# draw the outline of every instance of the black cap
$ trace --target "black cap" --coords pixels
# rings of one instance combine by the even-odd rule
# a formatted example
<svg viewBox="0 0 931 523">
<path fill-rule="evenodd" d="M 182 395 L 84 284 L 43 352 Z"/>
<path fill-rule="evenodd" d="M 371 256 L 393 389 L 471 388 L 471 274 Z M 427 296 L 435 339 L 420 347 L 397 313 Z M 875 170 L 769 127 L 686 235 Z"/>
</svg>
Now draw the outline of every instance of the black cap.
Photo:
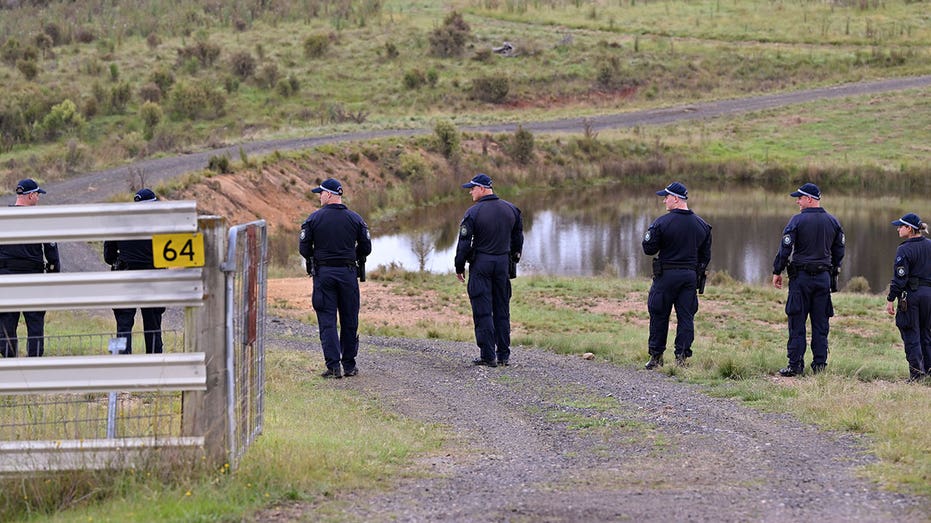
<svg viewBox="0 0 931 523">
<path fill-rule="evenodd" d="M 32 193 L 36 192 L 42 194 L 46 194 L 46 191 L 40 188 L 37 183 L 32 179 L 28 178 L 22 180 L 18 182 L 15 191 L 17 195 L 23 195 Z"/>
<path fill-rule="evenodd" d="M 475 186 L 486 188 L 492 188 L 492 179 L 487 175 L 483 173 L 480 173 L 475 176 L 468 182 L 462 185 L 462 188 L 470 189 Z"/>
<path fill-rule="evenodd" d="M 342 186 L 338 180 L 332 178 L 328 178 L 321 183 L 321 185 L 311 190 L 311 192 L 316 193 L 320 193 L 324 191 L 334 194 L 339 195 L 343 195 L 343 190 Z"/>
<path fill-rule="evenodd" d="M 156 201 L 157 197 L 153 191 L 147 188 L 143 188 L 137 192 L 134 196 L 134 202 L 145 202 Z"/>
<path fill-rule="evenodd" d="M 898 227 L 903 225 L 908 226 L 915 230 L 920 230 L 922 222 L 921 218 L 917 214 L 913 213 L 908 213 L 903 216 L 899 219 L 891 222 L 891 224 Z"/>
<path fill-rule="evenodd" d="M 665 188 L 661 190 L 656 192 L 656 195 L 661 196 L 671 195 L 677 197 L 682 200 L 688 200 L 688 193 L 687 189 L 685 185 L 679 182 L 673 182 Z"/>
<path fill-rule="evenodd" d="M 810 183 L 804 183 L 798 190 L 794 192 L 790 193 L 790 196 L 797 198 L 803 196 L 808 196 L 816 200 L 820 200 L 821 196 L 821 192 L 817 185 Z"/>
</svg>

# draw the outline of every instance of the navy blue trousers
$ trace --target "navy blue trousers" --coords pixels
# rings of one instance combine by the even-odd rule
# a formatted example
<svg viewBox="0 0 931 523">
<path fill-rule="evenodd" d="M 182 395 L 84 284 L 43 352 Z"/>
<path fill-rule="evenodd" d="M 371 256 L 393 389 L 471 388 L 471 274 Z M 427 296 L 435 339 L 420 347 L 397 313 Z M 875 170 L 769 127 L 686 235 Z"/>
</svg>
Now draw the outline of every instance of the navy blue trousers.
<svg viewBox="0 0 931 523">
<path fill-rule="evenodd" d="M 697 286 L 697 272 L 691 269 L 665 269 L 661 275 L 654 278 L 648 297 L 647 305 L 650 316 L 648 347 L 651 356 L 661 356 L 666 348 L 668 333 L 668 326 L 673 306 L 676 312 L 677 326 L 674 344 L 676 356 L 692 357 L 691 346 L 694 340 L 694 317 L 698 309 Z"/>
<path fill-rule="evenodd" d="M 906 311 L 897 311 L 895 321 L 904 343 L 906 359 L 909 365 L 910 376 L 914 378 L 920 377 L 931 371 L 931 287 L 921 286 L 915 291 L 909 291 Z"/>
<path fill-rule="evenodd" d="M 470 263 L 467 288 L 472 310 L 476 342 L 480 350 L 480 358 L 487 361 L 501 361 L 508 360 L 510 356 L 510 316 L 509 303 L 512 293 L 511 285 L 508 274 L 508 255 L 495 255 L 477 254 L 474 262 Z"/>
<path fill-rule="evenodd" d="M 21 312 L 8 312 L 0 313 L 0 353 L 4 357 L 16 357 L 18 352 L 18 343 L 17 330 L 20 314 L 24 317 L 27 329 L 27 350 L 30 357 L 42 356 L 44 352 L 44 325 L 45 311 L 27 311 Z"/>
<path fill-rule="evenodd" d="M 812 366 L 826 365 L 828 352 L 829 318 L 834 315 L 830 289 L 830 276 L 828 272 L 809 273 L 804 271 L 799 271 L 794 278 L 790 278 L 785 310 L 788 318 L 788 332 L 787 353 L 789 367 L 798 371 L 804 369 L 804 358 L 806 350 L 806 321 L 810 319 L 812 333 L 811 338 Z"/>
<path fill-rule="evenodd" d="M 163 353 L 163 348 L 161 326 L 162 318 L 165 308 L 141 308 L 143 323 L 146 353 Z M 136 309 L 119 308 L 113 310 L 117 326 L 117 336 L 126 338 L 126 348 L 124 353 L 132 353 L 132 332 L 134 324 Z"/>
<path fill-rule="evenodd" d="M 345 372 L 355 369 L 358 350 L 358 318 L 360 306 L 360 296 L 356 268 L 347 266 L 341 267 L 318 267 L 318 273 L 313 279 L 312 305 L 316 313 L 319 329 L 319 334 L 326 365 L 329 370 L 338 371 L 341 363 Z M 338 317 L 339 331 L 337 324 Z"/>
</svg>

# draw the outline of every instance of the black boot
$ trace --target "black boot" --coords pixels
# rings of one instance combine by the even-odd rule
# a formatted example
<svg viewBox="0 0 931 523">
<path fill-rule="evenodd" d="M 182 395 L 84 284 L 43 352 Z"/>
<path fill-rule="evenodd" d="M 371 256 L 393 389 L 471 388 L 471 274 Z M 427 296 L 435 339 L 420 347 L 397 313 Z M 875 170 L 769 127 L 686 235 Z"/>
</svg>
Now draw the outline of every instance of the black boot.
<svg viewBox="0 0 931 523">
<path fill-rule="evenodd" d="M 662 355 L 651 355 L 650 360 L 645 364 L 645 369 L 650 370 L 659 367 L 663 367 L 663 359 Z"/>
</svg>

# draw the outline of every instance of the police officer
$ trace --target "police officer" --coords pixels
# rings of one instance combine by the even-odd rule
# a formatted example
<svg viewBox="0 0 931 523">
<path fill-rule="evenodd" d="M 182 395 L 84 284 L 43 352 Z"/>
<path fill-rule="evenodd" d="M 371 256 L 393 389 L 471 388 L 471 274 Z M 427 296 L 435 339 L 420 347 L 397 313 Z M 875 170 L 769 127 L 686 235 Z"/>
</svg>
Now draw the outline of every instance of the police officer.
<svg viewBox="0 0 931 523">
<path fill-rule="evenodd" d="M 358 352 L 358 318 L 360 306 L 360 295 L 357 277 L 364 277 L 364 263 L 372 248 L 368 226 L 360 215 L 352 211 L 342 202 L 343 188 L 339 181 L 329 178 L 311 192 L 320 194 L 321 208 L 310 215 L 302 226 L 299 245 L 300 254 L 304 257 L 307 272 L 313 279 L 312 304 L 317 316 L 321 343 L 327 369 L 321 376 L 325 378 L 338 378 L 357 375 L 356 357 Z M 339 317 L 340 329 L 337 333 L 337 313 Z"/>
<path fill-rule="evenodd" d="M 44 244 L 30 244 L 0 245 L 0 274 L 13 274 L 53 272 L 60 272 L 61 268 L 57 243 L 46 243 Z M 28 355 L 32 357 L 44 355 L 44 331 L 45 311 L 22 311 L 26 325 L 28 338 L 27 343 Z M 20 312 L 2 312 L 0 316 L 0 353 L 5 357 L 16 357 L 18 348 L 17 330 Z M 15 188 L 16 200 L 12 207 L 37 206 L 41 194 L 46 194 L 45 190 L 41 189 L 33 179 L 22 179 Z"/>
<path fill-rule="evenodd" d="M 649 292 L 647 305 L 650 316 L 648 347 L 650 358 L 645 368 L 652 369 L 663 365 L 663 354 L 666 348 L 669 321 L 672 308 L 676 309 L 677 329 L 674 343 L 676 362 L 681 367 L 692 354 L 691 348 L 694 338 L 694 316 L 698 309 L 697 291 L 703 284 L 706 269 L 711 257 L 712 238 L 710 225 L 687 207 L 688 194 L 686 186 L 679 182 L 673 182 L 655 194 L 663 197 L 663 202 L 668 212 L 654 221 L 644 235 L 642 245 L 645 255 L 657 255 L 653 261 L 653 282 Z"/>
<path fill-rule="evenodd" d="M 494 194 L 492 178 L 481 172 L 461 187 L 469 189 L 474 204 L 467 210 L 460 225 L 459 238 L 454 262 L 457 278 L 461 282 L 465 282 L 465 265 L 468 260 L 470 269 L 467 289 L 472 309 L 476 341 L 480 351 L 480 357 L 473 360 L 473 364 L 493 367 L 509 365 L 510 351 L 510 319 L 509 302 L 512 291 L 510 279 L 516 276 L 516 264 L 520 258 L 523 246 L 523 229 L 521 213 L 517 207 Z"/>
<path fill-rule="evenodd" d="M 788 366 L 779 371 L 780 375 L 787 377 L 802 375 L 804 371 L 804 357 L 806 349 L 806 318 L 810 318 L 812 328 L 811 343 L 812 360 L 811 369 L 813 373 L 819 373 L 827 367 L 829 319 L 834 313 L 831 295 L 836 289 L 836 280 L 845 251 L 845 237 L 840 222 L 820 206 L 821 191 L 814 183 L 805 183 L 796 191 L 789 194 L 795 198 L 801 212 L 790 219 L 783 232 L 780 248 L 773 262 L 773 286 L 780 290 L 783 285 L 782 271 L 786 268 L 789 278 L 789 288 L 785 309 L 788 319 L 789 338 L 787 344 Z"/>
<path fill-rule="evenodd" d="M 152 243 L 151 239 L 134 240 L 104 241 L 104 261 L 111 266 L 111 270 L 150 270 L 155 269 L 154 265 Z M 166 309 L 162 307 L 148 307 L 140 309 L 142 315 L 146 353 L 163 353 L 163 347 L 161 326 L 162 316 Z M 132 353 L 132 332 L 136 312 L 136 308 L 118 308 L 113 310 L 117 328 L 117 335 L 126 339 L 126 346 L 123 353 Z M 149 189 L 143 188 L 134 195 L 134 201 L 143 203 L 158 201 L 155 193 Z"/>
<path fill-rule="evenodd" d="M 897 227 L 899 237 L 905 239 L 897 249 L 893 274 L 887 298 L 886 310 L 888 314 L 895 315 L 895 323 L 899 330 L 904 344 L 906 359 L 909 365 L 910 382 L 926 377 L 931 370 L 931 241 L 921 235 L 928 232 L 928 227 L 917 214 L 909 213 L 891 223 Z M 894 304 L 895 298 L 899 300 L 897 313 Z"/>
</svg>

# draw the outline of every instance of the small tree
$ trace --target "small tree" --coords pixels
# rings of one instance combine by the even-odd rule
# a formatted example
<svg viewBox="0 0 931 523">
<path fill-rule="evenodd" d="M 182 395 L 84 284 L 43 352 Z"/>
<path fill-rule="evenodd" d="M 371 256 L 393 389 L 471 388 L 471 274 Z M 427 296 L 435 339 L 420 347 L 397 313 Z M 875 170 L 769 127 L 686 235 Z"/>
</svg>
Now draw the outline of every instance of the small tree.
<svg viewBox="0 0 931 523">
<path fill-rule="evenodd" d="M 519 125 L 511 141 L 510 154 L 513 159 L 518 163 L 522 165 L 526 165 L 533 159 L 534 147 L 534 137 L 532 133 Z"/>
<path fill-rule="evenodd" d="M 158 103 L 147 101 L 142 106 L 140 109 L 140 116 L 143 122 L 144 130 L 144 138 L 147 140 L 151 140 L 154 135 L 155 129 L 162 120 L 163 116 L 163 112 L 160 105 Z"/>
<path fill-rule="evenodd" d="M 69 99 L 65 99 L 64 101 L 52 107 L 48 114 L 42 119 L 41 127 L 46 138 L 52 139 L 64 134 L 72 133 L 80 129 L 84 125 L 85 121 L 74 102 Z"/>
<path fill-rule="evenodd" d="M 438 147 L 440 151 L 447 159 L 451 158 L 459 152 L 460 142 L 460 135 L 454 124 L 447 120 L 441 120 L 435 124 L 434 130 L 437 140 Z"/>
<path fill-rule="evenodd" d="M 431 54 L 440 57 L 455 57 L 461 54 L 470 35 L 471 28 L 465 21 L 462 16 L 458 11 L 452 11 L 444 20 L 443 25 L 435 29 L 429 36 Z"/>
</svg>

